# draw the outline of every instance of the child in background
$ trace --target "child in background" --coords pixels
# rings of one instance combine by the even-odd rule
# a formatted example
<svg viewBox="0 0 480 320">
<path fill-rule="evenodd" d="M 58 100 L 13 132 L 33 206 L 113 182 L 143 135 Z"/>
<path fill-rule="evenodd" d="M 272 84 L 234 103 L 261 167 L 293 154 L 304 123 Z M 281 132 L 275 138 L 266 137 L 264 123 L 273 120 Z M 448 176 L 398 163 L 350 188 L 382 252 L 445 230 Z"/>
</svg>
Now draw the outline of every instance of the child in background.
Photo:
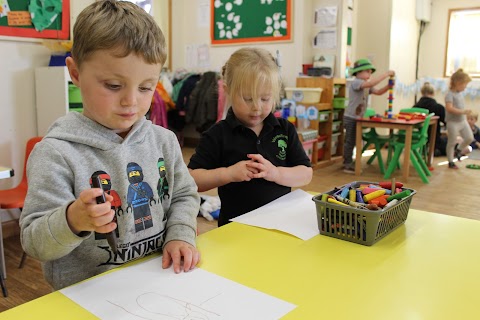
<svg viewBox="0 0 480 320">
<path fill-rule="evenodd" d="M 375 78 L 371 79 L 371 75 L 375 72 L 375 68 L 368 59 L 361 59 L 356 62 L 350 72 L 355 78 L 351 83 L 349 89 L 349 102 L 348 107 L 345 111 L 343 120 L 344 120 L 345 133 L 344 156 L 344 161 L 343 166 L 344 172 L 352 174 L 355 172 L 352 158 L 355 145 L 356 129 L 356 119 L 363 117 L 367 106 L 369 94 L 381 95 L 388 91 L 388 84 L 378 90 L 375 86 L 384 80 L 395 75 L 395 72 L 391 70 L 384 73 Z M 361 150 L 357 150 L 357 152 L 361 152 Z"/>
<path fill-rule="evenodd" d="M 37 144 L 30 156 L 27 170 L 29 186 L 24 208 L 20 218 L 22 246 L 27 254 L 43 262 L 44 273 L 48 282 L 57 290 L 86 279 L 133 260 L 163 249 L 162 268 L 169 268 L 173 262 L 173 272 L 189 271 L 200 261 L 199 253 L 195 247 L 196 219 L 199 209 L 199 197 L 196 186 L 185 165 L 177 139 L 173 132 L 153 124 L 145 118 L 166 57 L 166 47 L 163 33 L 150 15 L 136 5 L 125 1 L 105 0 L 92 3 L 79 14 L 73 30 L 74 42 L 71 56 L 66 61 L 72 82 L 80 88 L 83 101 L 83 114 L 72 112 L 56 121 L 41 142 Z M 110 248 L 103 234 L 112 232 L 118 236 L 117 247 Z M 102 188 L 92 188 L 92 181 L 96 176 L 100 177 Z M 96 199 L 105 193 L 106 203 L 97 204 Z"/>
<path fill-rule="evenodd" d="M 480 149 L 480 128 L 475 124 L 478 120 L 478 113 L 476 112 L 472 112 L 467 116 L 467 120 L 469 124 L 473 134 L 474 138 L 474 140 L 470 145 L 472 149 Z"/>
<path fill-rule="evenodd" d="M 275 118 L 272 112 L 279 103 L 281 80 L 279 70 L 275 60 L 268 51 L 258 48 L 243 48 L 234 52 L 222 69 L 224 90 L 231 105 L 225 120 L 220 121 L 205 132 L 188 165 L 200 192 L 218 187 L 218 192 L 221 202 L 221 208 L 218 222 L 219 226 L 225 225 L 233 218 L 258 208 L 290 192 L 292 187 L 298 187 L 308 184 L 312 177 L 311 164 L 300 141 L 295 127 L 288 120 Z"/>
<path fill-rule="evenodd" d="M 422 96 L 418 102 L 416 103 L 414 107 L 423 108 L 429 110 L 429 113 L 433 113 L 437 116 L 439 116 L 438 123 L 436 131 L 436 135 L 435 148 L 434 154 L 438 156 L 441 155 L 445 155 L 445 144 L 442 140 L 441 133 L 441 128 L 440 124 L 446 125 L 445 118 L 445 107 L 437 102 L 434 98 L 435 92 L 434 88 L 429 82 L 425 82 L 421 88 L 421 92 Z M 430 131 L 429 133 L 429 141 L 430 139 Z"/>
<path fill-rule="evenodd" d="M 462 93 L 471 80 L 471 77 L 461 69 L 459 69 L 453 73 L 450 79 L 450 88 L 445 97 L 446 117 L 448 138 L 446 150 L 449 164 L 449 168 L 458 169 L 452 158 L 456 157 L 460 161 L 461 156 L 464 155 L 461 150 L 469 150 L 465 149 L 474 139 L 472 131 L 466 117 L 471 113 L 471 109 L 465 109 L 465 102 Z M 460 145 L 458 146 L 456 141 L 458 136 L 459 136 L 463 139 Z"/>
</svg>

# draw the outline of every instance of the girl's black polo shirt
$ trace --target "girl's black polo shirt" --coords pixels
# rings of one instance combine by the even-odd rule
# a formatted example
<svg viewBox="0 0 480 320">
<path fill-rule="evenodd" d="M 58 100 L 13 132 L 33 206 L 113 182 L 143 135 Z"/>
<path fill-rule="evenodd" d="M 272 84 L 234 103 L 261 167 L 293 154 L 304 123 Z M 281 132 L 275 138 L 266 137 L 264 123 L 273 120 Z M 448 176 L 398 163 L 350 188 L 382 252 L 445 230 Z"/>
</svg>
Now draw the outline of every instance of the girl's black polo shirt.
<svg viewBox="0 0 480 320">
<path fill-rule="evenodd" d="M 241 124 L 230 107 L 226 119 L 219 122 L 203 133 L 201 140 L 188 165 L 189 169 L 214 169 L 222 167 L 228 167 L 242 160 L 249 160 L 246 154 L 260 154 L 276 166 L 291 167 L 299 165 L 312 166 L 306 154 L 300 141 L 295 127 L 285 119 L 277 119 L 271 113 L 264 121 L 264 126 L 259 137 L 250 129 Z M 218 188 L 218 193 L 221 200 L 221 208 L 218 226 L 226 224 L 231 219 L 260 207 L 292 191 L 290 187 L 282 186 L 264 179 L 253 179 L 249 181 L 230 183 Z"/>
</svg>

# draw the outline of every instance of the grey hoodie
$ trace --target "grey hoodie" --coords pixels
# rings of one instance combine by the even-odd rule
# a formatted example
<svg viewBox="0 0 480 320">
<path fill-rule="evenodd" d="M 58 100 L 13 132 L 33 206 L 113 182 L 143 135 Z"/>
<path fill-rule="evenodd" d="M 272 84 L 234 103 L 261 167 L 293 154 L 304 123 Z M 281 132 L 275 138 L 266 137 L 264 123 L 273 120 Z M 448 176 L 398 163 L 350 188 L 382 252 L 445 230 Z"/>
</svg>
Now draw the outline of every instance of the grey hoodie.
<svg viewBox="0 0 480 320">
<path fill-rule="evenodd" d="M 196 228 L 196 219 L 199 209 L 199 198 L 196 185 L 186 166 L 176 137 L 173 132 L 155 125 L 143 118 L 136 123 L 124 139 L 113 131 L 76 112 L 71 112 L 54 123 L 43 140 L 36 145 L 28 160 L 27 173 L 29 188 L 23 211 L 20 218 L 22 246 L 27 254 L 42 261 L 45 278 L 57 290 L 156 251 L 160 251 L 165 243 L 172 240 L 183 240 L 195 246 Z M 109 183 L 102 187 L 115 198 L 111 207 L 116 211 L 118 247 L 118 254 L 113 254 L 104 235 L 91 232 L 83 232 L 79 235 L 74 234 L 67 224 L 66 209 L 79 195 L 81 191 L 91 187 L 91 178 L 94 173 L 99 174 Z"/>
</svg>

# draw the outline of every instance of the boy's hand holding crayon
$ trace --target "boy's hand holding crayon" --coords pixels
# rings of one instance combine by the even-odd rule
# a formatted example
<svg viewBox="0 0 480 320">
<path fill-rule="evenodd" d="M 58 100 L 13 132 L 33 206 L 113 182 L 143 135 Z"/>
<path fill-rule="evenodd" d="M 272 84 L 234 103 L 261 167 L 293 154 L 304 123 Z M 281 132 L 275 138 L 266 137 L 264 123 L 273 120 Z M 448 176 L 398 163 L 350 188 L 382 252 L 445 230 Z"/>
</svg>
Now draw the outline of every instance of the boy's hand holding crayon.
<svg viewBox="0 0 480 320">
<path fill-rule="evenodd" d="M 106 202 L 104 203 L 97 204 L 96 198 L 102 195 L 105 192 L 99 188 L 90 188 L 81 192 L 79 198 L 74 201 L 67 209 L 67 221 L 72 232 L 78 235 L 83 231 L 89 232 L 94 231 L 98 233 L 108 233 L 112 231 L 117 227 L 116 223 L 112 221 L 114 217 L 115 213 L 111 208 L 111 201 L 113 201 L 113 197 L 111 195 L 105 194 Z"/>
</svg>

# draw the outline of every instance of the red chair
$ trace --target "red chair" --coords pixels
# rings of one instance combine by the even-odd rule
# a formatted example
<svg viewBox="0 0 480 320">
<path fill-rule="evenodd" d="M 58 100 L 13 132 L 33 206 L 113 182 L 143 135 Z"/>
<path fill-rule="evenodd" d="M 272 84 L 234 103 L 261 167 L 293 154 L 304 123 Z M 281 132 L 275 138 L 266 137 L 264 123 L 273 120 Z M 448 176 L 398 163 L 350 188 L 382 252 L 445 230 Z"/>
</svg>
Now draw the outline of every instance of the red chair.
<svg viewBox="0 0 480 320">
<path fill-rule="evenodd" d="M 24 205 L 24 201 L 26 196 L 28 187 L 26 171 L 26 167 L 28 158 L 36 143 L 42 140 L 42 137 L 34 137 L 29 139 L 26 146 L 25 160 L 24 161 L 23 176 L 21 181 L 19 185 L 14 188 L 5 190 L 0 190 L 0 209 L 18 209 L 22 210 Z M 26 257 L 26 253 L 24 251 L 18 268 L 22 268 Z"/>
</svg>

